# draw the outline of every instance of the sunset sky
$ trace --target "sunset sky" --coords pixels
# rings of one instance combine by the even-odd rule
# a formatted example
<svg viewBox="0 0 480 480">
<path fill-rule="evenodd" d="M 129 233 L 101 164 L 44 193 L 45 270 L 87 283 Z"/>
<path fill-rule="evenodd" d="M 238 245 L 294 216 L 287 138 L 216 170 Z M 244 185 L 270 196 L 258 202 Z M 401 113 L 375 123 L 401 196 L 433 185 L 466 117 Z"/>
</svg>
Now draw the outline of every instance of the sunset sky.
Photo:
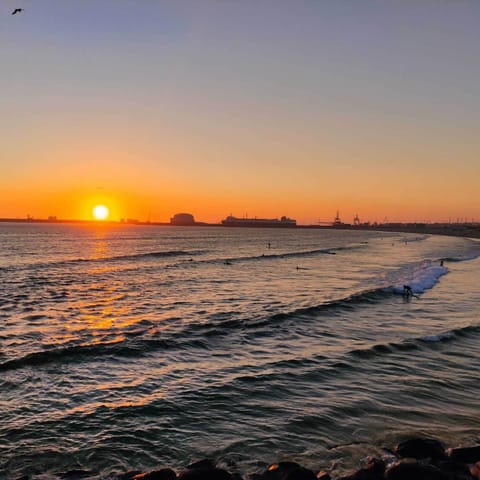
<svg viewBox="0 0 480 480">
<path fill-rule="evenodd" d="M 480 221 L 480 0 L 1 0 L 0 11 L 0 217 L 27 217 L 90 218 L 93 205 L 106 204 L 113 220 L 125 217 L 164 222 L 177 212 L 191 212 L 198 221 L 217 222 L 228 215 L 267 217 L 289 216 L 304 224 L 333 219 L 338 209 L 342 220 L 350 223 L 357 212 L 362 221 L 455 221 L 459 219 Z M 26 10 L 11 16 L 17 6 Z"/>
</svg>

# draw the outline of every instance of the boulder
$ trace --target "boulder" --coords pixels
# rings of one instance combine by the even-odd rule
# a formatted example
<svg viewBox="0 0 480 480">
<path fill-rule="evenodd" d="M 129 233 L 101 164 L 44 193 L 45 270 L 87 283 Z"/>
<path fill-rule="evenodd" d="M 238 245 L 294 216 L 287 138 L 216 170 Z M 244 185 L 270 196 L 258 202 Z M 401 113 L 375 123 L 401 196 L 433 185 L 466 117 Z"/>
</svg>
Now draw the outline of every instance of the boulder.
<svg viewBox="0 0 480 480">
<path fill-rule="evenodd" d="M 283 480 L 286 474 L 293 470 L 297 469 L 302 467 L 298 463 L 294 462 L 287 461 L 283 461 L 278 463 L 270 465 L 267 470 L 267 471 L 263 473 L 262 478 L 266 480 Z"/>
<path fill-rule="evenodd" d="M 75 480 L 94 475 L 94 472 L 86 470 L 80 469 L 75 469 L 62 473 L 59 477 L 63 480 Z"/>
<path fill-rule="evenodd" d="M 419 460 L 429 458 L 433 460 L 442 460 L 446 458 L 445 447 L 438 441 L 433 439 L 421 438 L 413 438 L 400 443 L 399 443 L 395 449 L 395 454 L 400 458 L 413 458 Z"/>
<path fill-rule="evenodd" d="M 366 467 L 359 470 L 352 474 L 342 477 L 338 480 L 379 480 L 383 479 L 386 467 L 385 463 L 382 460 L 370 457 L 366 466 Z"/>
<path fill-rule="evenodd" d="M 187 466 L 186 468 L 190 470 L 195 469 L 212 469 L 216 468 L 216 463 L 211 459 L 205 458 L 207 459 L 202 459 L 194 462 Z"/>
<path fill-rule="evenodd" d="M 299 468 L 294 468 L 285 473 L 281 480 L 317 480 L 317 476 L 313 473 L 315 472 L 303 467 L 297 467 Z"/>
<path fill-rule="evenodd" d="M 384 477 L 388 480 L 449 480 L 449 476 L 433 465 L 425 465 L 415 461 L 401 460 L 387 469 Z"/>
<path fill-rule="evenodd" d="M 133 480 L 176 480 L 177 477 L 175 472 L 171 469 L 167 468 L 156 470 L 145 473 L 141 473 L 133 477 Z"/>
<path fill-rule="evenodd" d="M 480 462 L 476 462 L 475 464 L 471 466 L 470 471 L 471 476 L 476 479 L 480 479 Z"/>
<path fill-rule="evenodd" d="M 331 480 L 331 477 L 329 473 L 322 470 L 317 473 L 317 480 Z"/>
<path fill-rule="evenodd" d="M 193 469 L 187 470 L 181 473 L 178 478 L 182 480 L 234 480 L 234 477 L 230 473 L 225 470 L 217 468 L 207 469 L 209 468 L 200 468 L 198 469 Z"/>
<path fill-rule="evenodd" d="M 466 463 L 456 462 L 449 459 L 447 460 L 438 462 L 436 466 L 443 472 L 448 475 L 449 478 L 453 480 L 473 480 L 468 466 Z"/>
<path fill-rule="evenodd" d="M 139 470 L 133 470 L 135 471 L 130 471 L 117 476 L 116 479 L 119 480 L 132 480 L 135 476 L 145 473 Z"/>
<path fill-rule="evenodd" d="M 473 463 L 480 461 L 480 446 L 472 446 L 474 447 L 458 448 L 452 448 L 447 451 L 448 455 L 450 459 L 456 462 Z"/>
</svg>

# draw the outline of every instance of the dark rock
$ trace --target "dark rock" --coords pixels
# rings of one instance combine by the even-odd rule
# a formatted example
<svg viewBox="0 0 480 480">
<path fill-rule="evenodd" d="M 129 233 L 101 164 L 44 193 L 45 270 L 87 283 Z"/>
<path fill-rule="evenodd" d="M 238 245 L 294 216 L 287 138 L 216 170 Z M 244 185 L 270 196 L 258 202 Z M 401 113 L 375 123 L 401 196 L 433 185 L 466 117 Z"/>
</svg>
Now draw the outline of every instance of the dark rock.
<svg viewBox="0 0 480 480">
<path fill-rule="evenodd" d="M 29 476 L 27 475 L 22 475 L 24 476 L 20 477 L 17 479 L 15 480 L 29 480 Z"/>
<path fill-rule="evenodd" d="M 476 462 L 475 464 L 471 466 L 470 471 L 471 476 L 476 479 L 480 479 L 480 462 Z"/>
<path fill-rule="evenodd" d="M 367 468 L 379 475 L 382 476 L 384 475 L 386 468 L 386 463 L 382 460 L 374 457 L 370 457 L 367 464 Z"/>
<path fill-rule="evenodd" d="M 383 475 L 378 476 L 371 471 L 367 469 L 360 469 L 352 474 L 340 477 L 338 480 L 378 480 L 383 479 Z"/>
<path fill-rule="evenodd" d="M 178 477 L 179 479 L 186 480 L 235 480 L 233 476 L 227 471 L 223 469 L 217 468 L 214 461 L 210 459 L 203 459 L 193 463 L 188 466 L 188 470 L 182 472 Z"/>
<path fill-rule="evenodd" d="M 225 470 L 217 468 L 199 468 L 187 470 L 181 473 L 178 478 L 182 480 L 234 480 L 234 477 L 230 473 Z"/>
<path fill-rule="evenodd" d="M 141 473 L 133 477 L 133 480 L 176 480 L 176 473 L 172 469 L 166 468 L 161 469 L 145 473 Z"/>
<path fill-rule="evenodd" d="M 475 447 L 459 448 L 453 448 L 448 450 L 448 457 L 452 460 L 457 462 L 474 463 L 480 461 L 480 446 L 473 446 Z"/>
<path fill-rule="evenodd" d="M 395 449 L 395 454 L 401 458 L 413 458 L 419 460 L 429 458 L 433 460 L 441 460 L 446 459 L 445 447 L 438 441 L 433 439 L 419 438 L 413 438 L 400 443 Z"/>
<path fill-rule="evenodd" d="M 75 480 L 84 477 L 92 476 L 94 473 L 91 471 L 84 470 L 80 469 L 74 469 L 61 474 L 60 478 L 64 480 Z"/>
<path fill-rule="evenodd" d="M 216 468 L 216 465 L 214 461 L 210 459 L 203 459 L 192 463 L 186 467 L 186 468 L 190 470 L 195 469 L 212 469 Z"/>
<path fill-rule="evenodd" d="M 367 467 L 361 469 L 350 475 L 345 476 L 340 478 L 342 480 L 378 480 L 383 479 L 386 467 L 385 463 L 381 460 L 372 457 L 368 459 Z"/>
<path fill-rule="evenodd" d="M 449 480 L 449 476 L 436 467 L 431 465 L 425 465 L 415 461 L 407 461 L 401 460 L 386 470 L 385 478 L 388 480 Z"/>
<path fill-rule="evenodd" d="M 303 467 L 299 467 L 297 468 L 293 468 L 283 475 L 282 480 L 317 480 L 317 478 L 313 471 Z"/>
<path fill-rule="evenodd" d="M 263 479 L 268 480 L 283 480 L 284 476 L 293 470 L 302 467 L 298 463 L 294 462 L 286 461 L 285 461 L 270 465 L 267 470 L 262 476 Z"/>
<path fill-rule="evenodd" d="M 472 478 L 470 471 L 468 467 L 465 463 L 455 462 L 451 460 L 445 460 L 447 461 L 442 461 L 437 464 L 437 467 L 443 472 L 448 475 L 449 478 L 453 480 L 471 480 Z"/>
<path fill-rule="evenodd" d="M 135 476 L 143 473 L 143 472 L 139 470 L 134 470 L 136 471 L 130 471 L 125 473 L 118 476 L 117 475 L 117 480 L 132 480 Z"/>
</svg>

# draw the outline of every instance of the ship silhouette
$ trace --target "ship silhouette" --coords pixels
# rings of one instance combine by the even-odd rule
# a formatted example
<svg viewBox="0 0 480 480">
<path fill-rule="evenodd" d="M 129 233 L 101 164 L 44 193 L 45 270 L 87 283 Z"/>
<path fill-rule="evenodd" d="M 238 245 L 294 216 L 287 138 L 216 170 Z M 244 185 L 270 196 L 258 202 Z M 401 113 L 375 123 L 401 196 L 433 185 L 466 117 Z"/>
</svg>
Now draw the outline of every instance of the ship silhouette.
<svg viewBox="0 0 480 480">
<path fill-rule="evenodd" d="M 279 228 L 292 227 L 296 227 L 296 220 L 283 216 L 279 219 L 245 218 L 240 218 L 229 215 L 221 222 L 223 226 L 240 227 L 273 227 Z"/>
</svg>

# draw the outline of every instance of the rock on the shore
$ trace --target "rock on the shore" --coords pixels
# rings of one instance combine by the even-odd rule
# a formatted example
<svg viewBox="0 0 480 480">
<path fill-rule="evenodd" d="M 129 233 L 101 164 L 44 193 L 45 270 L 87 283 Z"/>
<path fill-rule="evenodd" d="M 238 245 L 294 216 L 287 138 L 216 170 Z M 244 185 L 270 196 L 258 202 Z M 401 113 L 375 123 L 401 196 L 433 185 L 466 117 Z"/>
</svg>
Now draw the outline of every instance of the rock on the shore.
<svg viewBox="0 0 480 480">
<path fill-rule="evenodd" d="M 368 462 L 366 467 L 358 470 L 354 473 L 350 475 L 342 477 L 337 480 L 383 480 L 386 467 L 385 462 L 379 459 L 373 458 L 369 458 Z"/>
<path fill-rule="evenodd" d="M 296 462 L 290 461 L 284 461 L 270 465 L 265 471 L 244 476 L 218 467 L 215 461 L 208 459 L 199 460 L 190 464 L 182 471 L 178 473 L 168 467 L 148 472 L 130 472 L 118 476 L 116 480 L 298 480 L 354 480 L 480 480 L 480 445 L 460 448 L 452 448 L 446 451 L 442 443 L 434 439 L 422 438 L 412 438 L 398 444 L 394 450 L 397 459 L 396 463 L 387 466 L 384 460 L 370 457 L 365 467 L 359 469 L 353 473 L 339 477 L 331 476 L 331 472 L 321 471 L 317 474 Z M 75 477 L 84 475 L 85 471 L 71 471 L 64 475 L 65 480 L 74 480 Z"/>
<path fill-rule="evenodd" d="M 395 450 L 395 454 L 400 458 L 413 458 L 419 460 L 429 458 L 433 460 L 442 460 L 446 458 L 445 448 L 442 443 L 434 439 L 418 438 L 413 438 L 398 444 Z"/>
<path fill-rule="evenodd" d="M 202 459 L 204 460 L 197 461 L 187 466 L 187 470 L 183 471 L 178 475 L 178 479 L 187 480 L 236 480 L 235 476 L 226 470 L 218 468 L 213 460 L 209 459 Z"/>
<path fill-rule="evenodd" d="M 433 465 L 426 465 L 414 460 L 401 460 L 387 469 L 385 476 L 386 480 L 449 480 L 449 476 Z"/>
<path fill-rule="evenodd" d="M 169 468 L 163 468 L 163 469 L 151 471 L 146 473 L 141 473 L 134 476 L 132 480 L 176 480 L 177 477 L 175 472 Z"/>
<path fill-rule="evenodd" d="M 472 446 L 474 447 L 458 448 L 454 448 L 448 449 L 447 453 L 449 458 L 454 461 L 458 462 L 471 463 L 475 463 L 480 461 L 480 446 Z"/>
<path fill-rule="evenodd" d="M 181 473 L 178 478 L 182 480 L 235 480 L 234 476 L 225 470 L 217 468 L 211 469 L 195 469 L 187 470 Z"/>
<path fill-rule="evenodd" d="M 480 462 L 476 462 L 469 470 L 472 477 L 476 479 L 480 479 Z"/>
<path fill-rule="evenodd" d="M 295 462 L 284 462 L 286 461 L 270 465 L 264 473 L 258 476 L 255 480 L 317 480 L 317 477 L 314 472 L 302 466 Z"/>
</svg>

